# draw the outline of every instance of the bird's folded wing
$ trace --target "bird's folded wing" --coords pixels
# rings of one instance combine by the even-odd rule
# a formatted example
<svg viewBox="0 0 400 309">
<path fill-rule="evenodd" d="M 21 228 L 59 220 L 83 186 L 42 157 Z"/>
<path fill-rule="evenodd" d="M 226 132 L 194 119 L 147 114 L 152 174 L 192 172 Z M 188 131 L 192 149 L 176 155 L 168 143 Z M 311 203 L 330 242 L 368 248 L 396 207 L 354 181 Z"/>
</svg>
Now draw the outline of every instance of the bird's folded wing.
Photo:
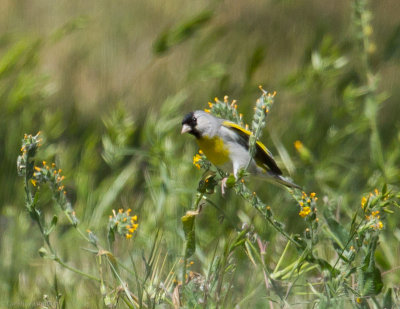
<svg viewBox="0 0 400 309">
<path fill-rule="evenodd" d="M 277 175 L 281 175 L 282 173 L 272 156 L 268 149 L 260 141 L 256 141 L 256 152 L 254 158 L 257 164 L 261 167 Z M 229 121 L 225 121 L 221 124 L 225 127 L 237 133 L 240 139 L 239 143 L 248 150 L 249 148 L 249 138 L 252 133 L 238 125 Z"/>
</svg>

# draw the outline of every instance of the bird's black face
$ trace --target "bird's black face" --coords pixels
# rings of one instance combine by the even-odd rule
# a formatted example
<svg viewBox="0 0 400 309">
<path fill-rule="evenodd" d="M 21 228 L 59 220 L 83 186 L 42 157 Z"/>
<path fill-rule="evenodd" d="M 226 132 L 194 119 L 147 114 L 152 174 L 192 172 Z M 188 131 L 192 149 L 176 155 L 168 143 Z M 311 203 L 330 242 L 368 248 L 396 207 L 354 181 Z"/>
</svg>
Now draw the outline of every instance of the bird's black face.
<svg viewBox="0 0 400 309">
<path fill-rule="evenodd" d="M 182 129 L 181 133 L 188 133 L 193 135 L 197 138 L 200 138 L 200 134 L 197 130 L 196 128 L 197 124 L 197 119 L 192 111 L 186 115 L 185 116 L 182 121 Z"/>
</svg>

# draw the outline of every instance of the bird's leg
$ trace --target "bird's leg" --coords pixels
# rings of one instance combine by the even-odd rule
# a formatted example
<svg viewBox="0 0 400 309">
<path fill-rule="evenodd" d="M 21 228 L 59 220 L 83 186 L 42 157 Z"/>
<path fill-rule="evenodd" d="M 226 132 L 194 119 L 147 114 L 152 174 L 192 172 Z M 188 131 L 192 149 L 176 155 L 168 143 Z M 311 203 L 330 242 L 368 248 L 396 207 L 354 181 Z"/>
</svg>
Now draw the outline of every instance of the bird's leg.
<svg viewBox="0 0 400 309">
<path fill-rule="evenodd" d="M 225 195 L 226 181 L 227 183 L 228 177 L 224 177 L 221 181 L 221 191 L 222 195 Z"/>
<path fill-rule="evenodd" d="M 221 181 L 221 192 L 223 196 L 225 193 L 225 188 L 227 187 L 226 183 L 229 177 L 224 177 Z M 238 176 L 239 166 L 235 164 L 233 164 L 233 174 L 235 178 L 236 182 L 238 180 Z"/>
</svg>

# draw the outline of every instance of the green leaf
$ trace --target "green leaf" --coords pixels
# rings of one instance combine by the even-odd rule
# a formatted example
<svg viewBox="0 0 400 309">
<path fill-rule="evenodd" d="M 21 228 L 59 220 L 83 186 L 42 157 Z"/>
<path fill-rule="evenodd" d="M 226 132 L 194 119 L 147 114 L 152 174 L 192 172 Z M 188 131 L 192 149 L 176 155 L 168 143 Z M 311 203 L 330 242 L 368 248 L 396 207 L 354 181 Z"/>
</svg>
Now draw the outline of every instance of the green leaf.
<svg viewBox="0 0 400 309">
<path fill-rule="evenodd" d="M 370 244 L 366 255 L 364 258 L 362 265 L 358 270 L 358 284 L 360 295 L 365 296 L 371 296 L 379 294 L 383 288 L 383 284 L 381 275 L 380 270 L 376 267 L 375 262 L 375 258 L 374 256 L 378 240 L 377 236 L 372 239 Z"/>
<path fill-rule="evenodd" d="M 185 216 L 181 217 L 186 242 L 185 253 L 185 257 L 186 259 L 193 255 L 195 251 L 196 247 L 195 238 L 195 218 L 198 214 L 198 212 L 196 211 L 188 211 Z"/>
<path fill-rule="evenodd" d="M 344 245 L 346 244 L 349 238 L 349 235 L 345 228 L 334 218 L 330 210 L 324 208 L 323 215 L 327 223 L 328 227 L 330 231 L 333 235 L 332 240 L 335 243 L 342 249 L 344 249 Z"/>
<path fill-rule="evenodd" d="M 29 61 L 33 54 L 37 51 L 37 47 L 39 47 L 39 41 L 27 39 L 28 40 L 22 40 L 16 43 L 13 47 L 9 48 L 7 52 L 0 58 L 0 78 L 6 75 L 14 70 L 19 65 L 24 64 L 24 62 Z"/>
<path fill-rule="evenodd" d="M 236 179 L 234 175 L 232 174 L 230 174 L 226 181 L 226 183 L 227 187 L 232 188 L 236 183 Z"/>
<path fill-rule="evenodd" d="M 383 302 L 383 308 L 388 309 L 394 308 L 393 307 L 392 290 L 392 288 L 388 288 L 385 294 Z"/>
<path fill-rule="evenodd" d="M 52 232 L 56 225 L 58 220 L 58 217 L 55 215 L 54 215 L 50 224 L 50 225 L 45 232 L 46 235 L 48 235 Z"/>
<path fill-rule="evenodd" d="M 376 295 L 380 293 L 383 287 L 383 283 L 382 281 L 381 274 L 378 268 L 374 267 L 375 268 L 365 268 L 367 269 L 362 268 L 359 272 L 358 281 L 359 279 L 359 286 L 360 294 L 364 296 L 369 296 Z"/>
<path fill-rule="evenodd" d="M 213 15 L 213 11 L 209 10 L 205 10 L 190 19 L 183 22 L 177 25 L 171 29 L 165 31 L 159 35 L 154 44 L 153 49 L 155 54 L 162 54 L 166 52 L 171 48 L 176 45 L 188 39 L 211 19 Z"/>
</svg>

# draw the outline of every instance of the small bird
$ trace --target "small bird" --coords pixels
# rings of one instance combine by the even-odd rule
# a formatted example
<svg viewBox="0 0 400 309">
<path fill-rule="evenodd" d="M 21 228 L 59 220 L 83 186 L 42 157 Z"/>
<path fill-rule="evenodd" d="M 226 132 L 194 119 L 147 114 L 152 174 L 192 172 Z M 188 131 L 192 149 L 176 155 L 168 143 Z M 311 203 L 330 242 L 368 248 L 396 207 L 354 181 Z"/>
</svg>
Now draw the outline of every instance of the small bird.
<svg viewBox="0 0 400 309">
<path fill-rule="evenodd" d="M 200 110 L 188 113 L 183 119 L 181 133 L 189 133 L 196 137 L 197 143 L 209 161 L 222 170 L 233 173 L 236 179 L 238 178 L 238 172 L 242 169 L 246 168 L 251 174 L 280 183 L 288 187 L 301 189 L 302 188 L 281 175 L 283 174 L 277 165 L 268 149 L 259 141 L 256 142 L 256 149 L 254 157 L 252 159 L 249 149 L 249 140 L 251 132 L 230 121 L 219 118 Z"/>
</svg>

